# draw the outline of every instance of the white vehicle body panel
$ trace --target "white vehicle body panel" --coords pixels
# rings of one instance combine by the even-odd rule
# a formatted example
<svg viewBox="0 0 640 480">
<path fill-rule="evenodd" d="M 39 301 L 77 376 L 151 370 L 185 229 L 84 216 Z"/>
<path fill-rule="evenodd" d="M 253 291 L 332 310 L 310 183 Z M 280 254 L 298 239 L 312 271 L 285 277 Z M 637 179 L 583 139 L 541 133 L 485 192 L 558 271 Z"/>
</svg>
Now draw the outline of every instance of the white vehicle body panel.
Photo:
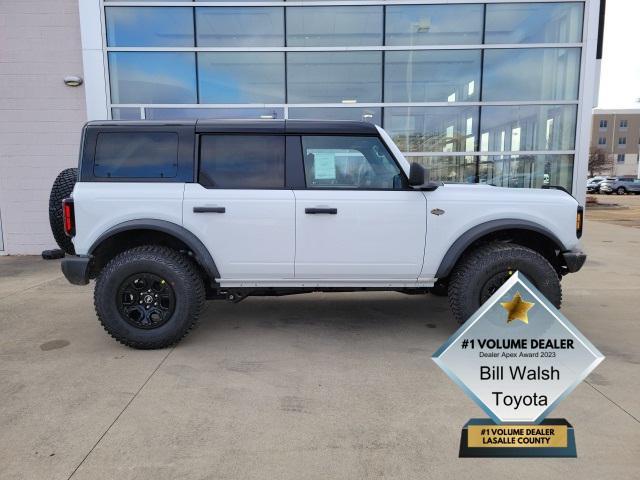
<svg viewBox="0 0 640 480">
<path fill-rule="evenodd" d="M 184 203 L 184 227 L 196 235 L 208 249 L 212 256 L 223 280 L 240 280 L 258 282 L 267 279 L 294 279 L 295 233 L 295 200 L 292 190 L 264 190 L 208 189 L 196 183 L 185 184 Z M 198 206 L 213 207 L 225 207 L 225 213 L 194 213 L 193 208 Z"/>
<path fill-rule="evenodd" d="M 448 184 L 426 194 L 429 213 L 427 217 L 427 235 L 424 266 L 420 278 L 433 278 L 448 250 L 458 238 L 474 227 L 493 220 L 519 220 L 529 222 L 542 227 L 553 233 L 562 243 L 567 250 L 577 247 L 579 242 L 576 236 L 575 228 L 577 201 L 564 192 L 550 189 L 546 190 L 506 188 L 481 185 Z M 440 215 L 435 215 L 430 212 L 435 209 L 439 209 L 445 212 Z"/>
<path fill-rule="evenodd" d="M 358 279 L 376 281 L 416 281 L 423 263 L 426 223 L 426 201 L 422 192 L 415 191 L 318 190 L 296 190 L 296 248 L 295 279 Z M 337 214 L 306 214 L 305 208 L 328 207 L 337 208 Z"/>
<path fill-rule="evenodd" d="M 77 182 L 73 191 L 76 229 L 77 233 L 73 240 L 74 246 L 77 254 L 86 254 L 95 241 L 109 229 L 121 223 L 132 220 L 150 219 L 167 221 L 182 226 L 182 204 L 185 183 L 91 182 Z"/>
</svg>

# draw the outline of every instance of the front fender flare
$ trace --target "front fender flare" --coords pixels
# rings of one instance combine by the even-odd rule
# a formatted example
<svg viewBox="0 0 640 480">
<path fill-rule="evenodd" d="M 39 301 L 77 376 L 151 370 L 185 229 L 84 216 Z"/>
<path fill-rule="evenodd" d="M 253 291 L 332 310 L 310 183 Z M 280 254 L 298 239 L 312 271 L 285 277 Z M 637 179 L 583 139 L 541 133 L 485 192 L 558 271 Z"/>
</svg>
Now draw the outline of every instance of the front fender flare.
<svg viewBox="0 0 640 480">
<path fill-rule="evenodd" d="M 444 278 L 448 276 L 459 259 L 467 248 L 477 240 L 488 234 L 505 230 L 527 230 L 538 233 L 543 235 L 553 242 L 559 250 L 563 251 L 567 249 L 559 238 L 551 231 L 547 228 L 534 222 L 520 219 L 500 219 L 490 221 L 474 226 L 461 235 L 451 246 L 443 258 L 434 277 L 439 278 Z"/>
</svg>

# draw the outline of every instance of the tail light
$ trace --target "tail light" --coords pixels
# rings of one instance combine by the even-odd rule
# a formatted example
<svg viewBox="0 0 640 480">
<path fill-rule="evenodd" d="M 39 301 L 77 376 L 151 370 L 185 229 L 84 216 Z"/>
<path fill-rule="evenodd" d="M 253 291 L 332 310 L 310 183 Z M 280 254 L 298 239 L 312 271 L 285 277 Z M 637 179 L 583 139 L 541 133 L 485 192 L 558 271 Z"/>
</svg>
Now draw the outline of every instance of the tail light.
<svg viewBox="0 0 640 480">
<path fill-rule="evenodd" d="M 581 238 L 583 230 L 584 210 L 585 209 L 581 206 L 577 206 L 576 221 L 576 234 L 577 238 Z"/>
<path fill-rule="evenodd" d="M 75 224 L 74 207 L 74 203 L 72 198 L 67 198 L 62 201 L 63 221 L 64 230 L 66 235 L 72 238 L 75 234 Z"/>
</svg>

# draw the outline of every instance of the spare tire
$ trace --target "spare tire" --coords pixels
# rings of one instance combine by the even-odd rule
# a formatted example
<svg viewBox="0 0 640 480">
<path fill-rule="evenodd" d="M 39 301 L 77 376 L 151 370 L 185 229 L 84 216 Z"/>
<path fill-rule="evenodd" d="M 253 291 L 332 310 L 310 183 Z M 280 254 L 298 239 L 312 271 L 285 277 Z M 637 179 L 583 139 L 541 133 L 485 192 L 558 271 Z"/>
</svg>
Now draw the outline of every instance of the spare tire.
<svg viewBox="0 0 640 480">
<path fill-rule="evenodd" d="M 51 191 L 49 201 L 49 217 L 52 233 L 57 244 L 64 252 L 71 255 L 75 254 L 74 246 L 70 238 L 65 234 L 63 222 L 62 200 L 70 196 L 77 181 L 78 168 L 68 168 L 59 173 L 54 182 Z"/>
</svg>

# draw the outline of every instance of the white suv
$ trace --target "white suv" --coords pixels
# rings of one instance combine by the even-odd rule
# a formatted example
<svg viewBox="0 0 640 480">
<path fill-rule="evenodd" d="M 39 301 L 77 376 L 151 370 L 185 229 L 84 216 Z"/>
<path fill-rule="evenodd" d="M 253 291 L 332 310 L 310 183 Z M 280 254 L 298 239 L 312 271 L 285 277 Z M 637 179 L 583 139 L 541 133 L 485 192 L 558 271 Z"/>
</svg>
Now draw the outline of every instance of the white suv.
<svg viewBox="0 0 640 480">
<path fill-rule="evenodd" d="M 160 348 L 176 343 L 195 325 L 206 298 L 239 301 L 252 295 L 279 295 L 320 291 L 388 290 L 409 293 L 447 294 L 456 320 L 465 321 L 515 270 L 520 270 L 558 307 L 561 302 L 560 276 L 580 269 L 587 257 L 577 249 L 582 228 L 582 208 L 569 193 L 555 189 L 513 189 L 474 184 L 446 184 L 425 180 L 425 169 L 416 163 L 410 165 L 384 130 L 371 124 L 355 122 L 270 121 L 112 122 L 90 122 L 84 127 L 79 169 L 62 172 L 54 185 L 51 201 L 52 225 L 60 245 L 70 254 L 62 262 L 63 273 L 73 284 L 86 284 L 95 277 L 95 307 L 101 323 L 115 339 L 135 348 Z"/>
</svg>

